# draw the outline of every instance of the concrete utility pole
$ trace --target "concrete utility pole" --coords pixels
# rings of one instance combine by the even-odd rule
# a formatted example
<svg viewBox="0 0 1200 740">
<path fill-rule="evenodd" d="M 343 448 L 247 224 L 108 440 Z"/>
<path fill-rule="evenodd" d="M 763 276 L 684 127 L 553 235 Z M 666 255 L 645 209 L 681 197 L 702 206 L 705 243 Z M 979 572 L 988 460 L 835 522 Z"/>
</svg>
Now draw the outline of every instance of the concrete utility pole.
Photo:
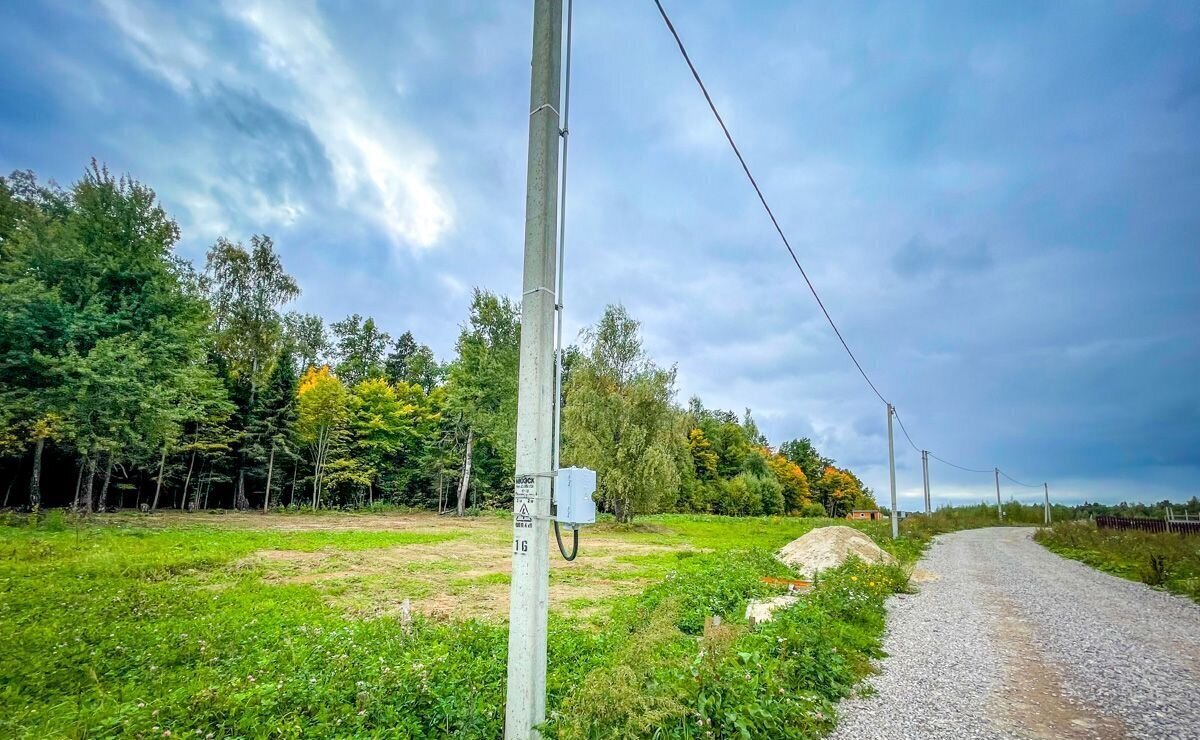
<svg viewBox="0 0 1200 740">
<path fill-rule="evenodd" d="M 1044 489 L 1045 497 L 1044 501 L 1045 523 L 1048 527 L 1052 522 L 1051 509 L 1048 494 L 1048 483 L 1044 483 Z"/>
<path fill-rule="evenodd" d="M 922 451 L 923 476 L 924 488 L 924 494 L 925 514 L 931 514 L 931 503 L 929 477 L 928 455 L 928 451 Z"/>
<path fill-rule="evenodd" d="M 888 433 L 889 455 L 890 487 L 891 522 L 892 539 L 898 538 L 898 523 L 897 500 L 895 466 L 894 452 L 893 425 L 892 419 L 895 413 L 893 405 L 887 404 L 888 418 L 887 425 Z"/>
<path fill-rule="evenodd" d="M 559 164 L 562 0 L 535 0 L 534 9 L 523 283 L 515 474 L 509 650 L 508 655 L 505 738 L 516 740 L 539 737 L 534 728 L 545 720 L 550 516 L 555 397 L 554 318 L 556 300 L 556 256 L 555 241 Z"/>
<path fill-rule="evenodd" d="M 1001 506 L 1001 498 L 999 478 L 1000 474 L 998 468 L 994 468 L 995 478 L 997 509 L 998 519 L 1003 520 L 1003 514 Z"/>
</svg>

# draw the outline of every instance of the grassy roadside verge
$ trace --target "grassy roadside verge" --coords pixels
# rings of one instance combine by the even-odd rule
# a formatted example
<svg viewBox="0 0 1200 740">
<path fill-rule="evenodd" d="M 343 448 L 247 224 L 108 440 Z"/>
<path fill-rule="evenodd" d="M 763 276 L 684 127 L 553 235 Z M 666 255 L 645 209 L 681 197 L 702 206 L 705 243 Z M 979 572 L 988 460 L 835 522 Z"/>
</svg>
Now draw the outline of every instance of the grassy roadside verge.
<svg viewBox="0 0 1200 740">
<path fill-rule="evenodd" d="M 1200 603 L 1200 537 L 1166 533 L 1108 530 L 1099 529 L 1090 521 L 1060 523 L 1036 533 L 1034 539 L 1048 549 L 1065 557 L 1080 561 L 1105 572 L 1184 595 Z"/>
<path fill-rule="evenodd" d="M 300 579 L 272 580 L 273 563 L 251 557 L 262 550 L 314 553 L 345 560 L 444 546 L 444 559 L 414 564 L 452 584 L 457 573 L 453 557 L 471 536 L 507 549 L 507 520 L 471 521 L 464 532 L 436 521 L 406 529 L 262 529 L 157 522 L 149 528 L 125 520 L 75 523 L 52 516 L 34 528 L 16 519 L 0 529 L 0 661 L 0 735 L 16 737 L 475 737 L 497 737 L 501 732 L 507 630 L 501 621 L 414 618 L 408 625 L 392 613 L 368 618 L 339 608 L 330 588 Z M 758 578 L 787 573 L 769 554 L 780 545 L 829 520 L 663 516 L 630 527 L 600 526 L 588 542 L 608 541 L 614 558 L 646 585 L 634 594 L 597 598 L 588 617 L 551 616 L 548 734 L 558 737 L 814 736 L 833 726 L 835 701 L 848 693 L 879 653 L 886 597 L 907 584 L 902 570 L 850 564 L 825 576 L 803 604 L 755 631 L 741 619 L 747 598 L 773 593 Z M 860 526 L 906 564 L 920 555 L 924 538 L 889 541 L 885 522 Z M 359 578 L 337 583 L 338 591 L 392 590 L 396 584 Z M 704 617 L 721 614 L 726 624 L 705 634 Z M 563 570 L 561 575 L 589 584 L 590 572 Z"/>
<path fill-rule="evenodd" d="M 857 682 L 871 670 L 871 660 L 880 657 L 886 597 L 907 587 L 908 577 L 900 566 L 868 566 L 856 560 L 823 575 L 809 595 L 767 624 L 751 629 L 741 620 L 747 598 L 772 593 L 758 579 L 764 575 L 786 576 L 789 571 L 761 549 L 692 558 L 617 614 L 613 625 L 619 636 L 618 646 L 584 677 L 582 684 L 551 712 L 548 735 L 567 738 L 818 737 L 833 728 L 836 702 L 850 693 Z M 727 620 L 719 627 L 705 627 L 704 618 L 716 614 Z"/>
</svg>

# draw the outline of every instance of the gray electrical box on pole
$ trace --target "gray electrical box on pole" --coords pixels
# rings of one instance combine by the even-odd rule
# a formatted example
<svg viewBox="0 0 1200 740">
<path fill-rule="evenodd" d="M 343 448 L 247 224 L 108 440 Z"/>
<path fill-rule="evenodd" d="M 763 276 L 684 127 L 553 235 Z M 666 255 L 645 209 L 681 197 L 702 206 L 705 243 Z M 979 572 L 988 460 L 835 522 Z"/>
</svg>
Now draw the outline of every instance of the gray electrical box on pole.
<svg viewBox="0 0 1200 740">
<path fill-rule="evenodd" d="M 554 436 L 555 380 L 556 233 L 558 209 L 562 0 L 534 0 L 523 283 L 514 496 L 512 562 L 505 737 L 520 740 L 539 737 L 535 727 L 545 721 L 549 555 Z"/>
<path fill-rule="evenodd" d="M 556 521 L 573 529 L 578 529 L 580 525 L 594 524 L 596 519 L 596 504 L 593 496 L 597 487 L 597 479 L 595 471 L 589 469 L 571 467 L 558 469 L 555 482 L 556 496 Z"/>
<path fill-rule="evenodd" d="M 890 485 L 891 529 L 893 539 L 898 538 L 898 517 L 894 451 L 893 430 L 893 424 L 892 419 L 895 413 L 893 405 L 887 404 L 888 419 L 887 423 L 888 435 L 889 457 Z"/>
</svg>

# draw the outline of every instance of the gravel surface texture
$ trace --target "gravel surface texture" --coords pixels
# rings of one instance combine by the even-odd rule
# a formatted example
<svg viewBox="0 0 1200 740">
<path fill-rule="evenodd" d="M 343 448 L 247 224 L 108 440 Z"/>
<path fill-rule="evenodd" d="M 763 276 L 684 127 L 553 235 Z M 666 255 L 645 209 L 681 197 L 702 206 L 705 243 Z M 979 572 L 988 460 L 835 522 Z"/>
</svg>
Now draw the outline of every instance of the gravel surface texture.
<svg viewBox="0 0 1200 740">
<path fill-rule="evenodd" d="M 832 738 L 850 740 L 869 738 L 1179 738 L 1200 740 L 1200 607 L 1189 600 L 1105 574 L 1052 553 L 1032 541 L 1032 529 L 996 528 L 961 532 L 939 537 L 919 565 L 917 594 L 896 596 L 890 603 L 881 673 L 867 681 L 872 690 L 839 705 L 840 723 Z"/>
</svg>

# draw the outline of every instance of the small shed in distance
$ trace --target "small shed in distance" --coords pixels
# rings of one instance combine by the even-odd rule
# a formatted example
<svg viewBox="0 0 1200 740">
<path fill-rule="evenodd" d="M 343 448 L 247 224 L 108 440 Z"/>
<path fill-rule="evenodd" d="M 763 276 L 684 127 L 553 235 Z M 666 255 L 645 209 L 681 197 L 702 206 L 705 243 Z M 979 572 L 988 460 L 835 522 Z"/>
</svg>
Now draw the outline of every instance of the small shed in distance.
<svg viewBox="0 0 1200 740">
<path fill-rule="evenodd" d="M 849 514 L 847 515 L 847 519 L 856 520 L 879 520 L 883 518 L 882 513 L 876 509 L 870 510 L 854 510 Z"/>
</svg>

